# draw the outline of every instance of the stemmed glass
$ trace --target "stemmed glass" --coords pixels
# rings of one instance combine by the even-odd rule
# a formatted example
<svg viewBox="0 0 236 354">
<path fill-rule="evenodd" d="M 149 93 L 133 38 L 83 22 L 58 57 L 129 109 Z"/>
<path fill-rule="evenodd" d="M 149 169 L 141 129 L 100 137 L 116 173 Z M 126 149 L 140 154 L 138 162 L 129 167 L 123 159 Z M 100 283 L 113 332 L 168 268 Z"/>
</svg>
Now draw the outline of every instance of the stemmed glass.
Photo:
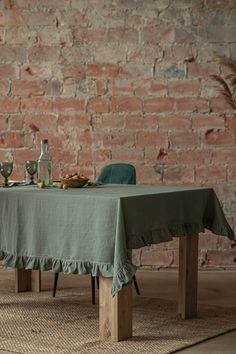
<svg viewBox="0 0 236 354">
<path fill-rule="evenodd" d="M 13 162 L 9 162 L 5 161 L 4 162 L 0 162 L 0 171 L 1 175 L 5 178 L 3 187 L 9 187 L 8 178 L 11 174 L 13 170 Z"/>
<path fill-rule="evenodd" d="M 35 185 L 36 183 L 34 181 L 34 176 L 37 171 L 38 162 L 35 160 L 28 160 L 26 161 L 25 162 L 25 166 L 26 170 L 30 176 L 30 180 L 28 184 L 31 185 Z"/>
</svg>

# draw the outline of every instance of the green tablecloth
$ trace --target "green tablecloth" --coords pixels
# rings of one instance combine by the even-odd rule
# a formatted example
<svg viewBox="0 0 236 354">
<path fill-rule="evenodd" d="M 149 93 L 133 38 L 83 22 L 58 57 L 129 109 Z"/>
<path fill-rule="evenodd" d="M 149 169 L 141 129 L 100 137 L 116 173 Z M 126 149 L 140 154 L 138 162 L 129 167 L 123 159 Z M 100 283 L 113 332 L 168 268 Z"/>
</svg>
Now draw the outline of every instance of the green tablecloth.
<svg viewBox="0 0 236 354">
<path fill-rule="evenodd" d="M 195 235 L 207 228 L 216 234 L 226 236 L 230 239 L 234 238 L 233 232 L 226 220 L 218 200 L 213 190 L 204 188 L 159 186 L 104 185 L 76 189 L 62 190 L 56 188 L 43 190 L 36 187 L 17 187 L 0 189 L 0 257 L 8 267 L 49 270 L 56 272 L 83 274 L 90 273 L 95 276 L 113 277 L 112 295 L 120 290 L 122 286 L 130 281 L 135 272 L 136 268 L 128 258 L 127 250 L 161 242 L 170 241 L 173 236 Z"/>
</svg>

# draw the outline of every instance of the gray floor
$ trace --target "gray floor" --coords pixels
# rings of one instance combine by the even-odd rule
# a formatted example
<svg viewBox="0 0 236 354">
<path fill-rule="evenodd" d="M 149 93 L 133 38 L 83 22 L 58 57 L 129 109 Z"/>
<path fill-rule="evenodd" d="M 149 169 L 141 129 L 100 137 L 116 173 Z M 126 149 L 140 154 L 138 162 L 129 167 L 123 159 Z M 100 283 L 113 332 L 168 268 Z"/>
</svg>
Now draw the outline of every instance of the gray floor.
<svg viewBox="0 0 236 354">
<path fill-rule="evenodd" d="M 202 303 L 230 307 L 236 307 L 236 270 L 234 271 L 203 271 L 199 272 L 199 281 L 198 304 Z M 154 297 L 169 299 L 176 299 L 177 295 L 177 271 L 137 271 L 137 277 L 138 283 L 143 296 Z M 206 341 L 187 349 L 179 351 L 178 354 L 236 354 L 236 330 Z M 82 286 L 90 289 L 90 276 L 80 276 L 78 281 L 78 276 L 74 275 L 66 276 L 60 274 L 58 287 L 58 291 L 63 288 Z M 2 277 L 9 279 L 8 286 L 10 287 L 4 291 L 14 291 L 14 273 L 8 270 L 6 271 L 1 271 L 1 279 Z M 46 290 L 51 289 L 52 283 L 52 274 L 46 271 L 43 275 L 43 289 Z M 0 354 L 12 354 L 9 352 L 0 352 Z"/>
</svg>

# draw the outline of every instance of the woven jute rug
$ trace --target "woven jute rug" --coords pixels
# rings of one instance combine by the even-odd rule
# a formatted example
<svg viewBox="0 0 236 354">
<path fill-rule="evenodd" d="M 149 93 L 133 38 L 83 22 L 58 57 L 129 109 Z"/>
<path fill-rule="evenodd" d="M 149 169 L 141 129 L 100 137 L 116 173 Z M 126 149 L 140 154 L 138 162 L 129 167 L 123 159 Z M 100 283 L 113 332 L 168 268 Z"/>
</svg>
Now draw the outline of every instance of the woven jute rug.
<svg viewBox="0 0 236 354">
<path fill-rule="evenodd" d="M 172 353 L 180 349 L 226 332 L 236 328 L 236 309 L 224 309 L 220 307 L 206 306 L 199 306 L 199 313 L 198 318 L 189 320 L 180 319 L 176 311 L 177 303 L 161 299 L 153 299 L 135 296 L 134 301 L 133 338 L 123 342 L 116 343 L 99 340 L 98 331 L 98 305 L 91 305 L 90 293 L 76 292 L 64 290 L 58 293 L 57 297 L 53 299 L 50 292 L 35 293 L 7 294 L 3 292 L 0 296 L 0 350 L 34 354 L 45 353 L 50 354 L 59 353 L 63 354 L 82 353 L 99 353 L 103 354 L 110 353 L 133 354 L 137 353 L 160 354 Z"/>
</svg>

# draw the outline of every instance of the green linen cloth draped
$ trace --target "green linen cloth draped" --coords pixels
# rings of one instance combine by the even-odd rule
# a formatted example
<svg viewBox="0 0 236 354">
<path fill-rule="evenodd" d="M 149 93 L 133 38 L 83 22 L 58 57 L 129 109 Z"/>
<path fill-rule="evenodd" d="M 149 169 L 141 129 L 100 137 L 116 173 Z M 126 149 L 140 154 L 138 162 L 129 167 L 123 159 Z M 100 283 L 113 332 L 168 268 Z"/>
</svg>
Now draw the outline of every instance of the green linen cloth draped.
<svg viewBox="0 0 236 354">
<path fill-rule="evenodd" d="M 0 257 L 7 266 L 18 268 L 51 270 L 58 272 L 81 274 L 90 273 L 95 276 L 113 277 L 112 295 L 120 290 L 123 285 L 131 281 L 136 269 L 129 259 L 127 250 L 161 242 L 170 241 L 175 236 L 197 235 L 206 228 L 216 234 L 226 236 L 230 239 L 234 239 L 234 233 L 227 222 L 217 197 L 212 189 L 206 188 L 134 185 L 104 185 L 65 190 L 55 188 L 51 189 L 39 189 L 35 187 L 0 188 Z"/>
</svg>

